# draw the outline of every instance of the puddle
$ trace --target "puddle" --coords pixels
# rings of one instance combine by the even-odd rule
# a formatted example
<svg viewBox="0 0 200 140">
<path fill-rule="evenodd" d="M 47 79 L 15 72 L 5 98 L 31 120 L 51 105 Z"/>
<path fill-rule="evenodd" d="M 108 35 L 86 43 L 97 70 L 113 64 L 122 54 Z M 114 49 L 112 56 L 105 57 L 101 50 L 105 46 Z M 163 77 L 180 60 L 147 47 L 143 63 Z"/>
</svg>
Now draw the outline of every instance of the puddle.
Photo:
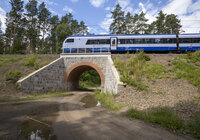
<svg viewBox="0 0 200 140">
<path fill-rule="evenodd" d="M 18 138 L 20 139 L 35 140 L 55 140 L 57 139 L 55 135 L 53 135 L 53 131 L 52 127 L 46 125 L 35 121 L 33 120 L 28 120 L 24 121 L 20 126 L 19 129 L 20 129 Z"/>
<path fill-rule="evenodd" d="M 81 99 L 81 102 L 85 103 L 84 107 L 87 108 L 95 107 L 95 106 L 99 105 L 99 103 L 96 98 L 92 95 L 88 95 L 84 97 Z"/>
</svg>

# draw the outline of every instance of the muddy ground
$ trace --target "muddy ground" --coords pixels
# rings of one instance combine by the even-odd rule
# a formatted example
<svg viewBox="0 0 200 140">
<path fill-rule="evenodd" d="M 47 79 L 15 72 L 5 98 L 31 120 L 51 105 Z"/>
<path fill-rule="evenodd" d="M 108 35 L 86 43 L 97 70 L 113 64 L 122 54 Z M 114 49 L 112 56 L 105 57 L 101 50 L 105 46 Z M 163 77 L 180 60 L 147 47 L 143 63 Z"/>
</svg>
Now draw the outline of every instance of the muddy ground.
<svg viewBox="0 0 200 140">
<path fill-rule="evenodd" d="M 133 119 L 134 120 L 130 120 L 124 117 L 121 113 L 111 112 L 107 110 L 102 107 L 91 106 L 88 108 L 84 107 L 85 103 L 81 102 L 82 98 L 93 93 L 91 92 L 74 92 L 72 93 L 67 93 L 59 97 L 54 97 L 35 101 L 31 101 L 10 103 L 1 103 L 0 116 L 0 139 L 5 140 L 18 140 L 39 138 L 56 140 L 55 139 L 61 140 L 66 139 L 122 139 L 154 139 L 152 140 L 161 139 L 192 139 L 192 138 L 176 134 L 171 131 L 149 123 L 145 123 L 141 121 Z"/>
</svg>

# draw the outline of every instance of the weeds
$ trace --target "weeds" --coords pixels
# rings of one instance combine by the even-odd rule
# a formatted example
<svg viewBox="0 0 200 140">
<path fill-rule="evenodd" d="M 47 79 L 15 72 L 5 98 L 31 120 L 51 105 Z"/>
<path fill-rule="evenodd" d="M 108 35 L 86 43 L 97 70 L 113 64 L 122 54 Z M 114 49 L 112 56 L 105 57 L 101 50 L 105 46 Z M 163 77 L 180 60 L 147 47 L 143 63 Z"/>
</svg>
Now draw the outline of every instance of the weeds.
<svg viewBox="0 0 200 140">
<path fill-rule="evenodd" d="M 114 110 L 116 111 L 121 109 L 123 106 L 124 105 L 115 102 L 114 100 L 114 96 L 113 94 L 103 93 L 99 92 L 101 91 L 96 90 L 94 93 L 94 94 L 97 99 L 98 100 L 99 100 L 102 105 L 103 106 L 109 109 Z"/>
<path fill-rule="evenodd" d="M 194 117 L 187 123 L 187 127 L 186 132 L 190 134 L 192 134 L 192 136 L 196 138 L 200 138 L 200 115 Z"/>
<path fill-rule="evenodd" d="M 159 109 L 153 110 L 151 111 L 143 112 L 136 109 L 132 109 L 128 110 L 126 114 L 127 116 L 143 120 L 149 122 L 156 123 L 164 127 L 171 128 L 169 129 L 176 130 L 180 130 L 184 129 L 184 121 L 180 118 L 172 111 L 169 109 L 165 108 L 161 108 Z"/>
<path fill-rule="evenodd" d="M 23 63 L 24 66 L 33 67 L 37 67 L 38 63 L 37 62 L 37 58 L 35 54 L 31 54 L 31 55 L 26 56 L 25 61 L 24 59 Z"/>
<path fill-rule="evenodd" d="M 15 71 L 9 70 L 6 75 L 6 81 L 14 83 L 20 78 L 21 72 L 19 71 Z"/>
<path fill-rule="evenodd" d="M 183 60 L 177 60 L 172 62 L 173 66 L 173 67 L 172 71 L 176 73 L 177 78 L 184 78 L 188 80 L 189 82 L 195 86 L 200 90 L 200 69 L 188 63 Z"/>
</svg>

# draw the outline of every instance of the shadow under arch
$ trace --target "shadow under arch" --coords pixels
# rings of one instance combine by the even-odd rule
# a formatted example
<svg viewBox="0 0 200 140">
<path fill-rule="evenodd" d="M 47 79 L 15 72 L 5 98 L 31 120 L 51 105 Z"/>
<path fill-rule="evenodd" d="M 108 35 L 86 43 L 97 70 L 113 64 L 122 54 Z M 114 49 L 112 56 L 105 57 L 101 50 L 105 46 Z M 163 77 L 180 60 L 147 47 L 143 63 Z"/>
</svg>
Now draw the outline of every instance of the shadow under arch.
<svg viewBox="0 0 200 140">
<path fill-rule="evenodd" d="M 64 82 L 67 82 L 69 86 L 68 85 L 68 90 L 75 90 L 79 88 L 79 81 L 80 77 L 82 74 L 84 72 L 92 69 L 96 71 L 99 75 L 101 82 L 101 88 L 103 84 L 104 86 L 105 81 L 105 77 L 100 67 L 93 63 L 89 62 L 80 62 L 82 63 L 78 63 L 71 66 L 66 72 L 66 74 L 64 78 Z"/>
</svg>

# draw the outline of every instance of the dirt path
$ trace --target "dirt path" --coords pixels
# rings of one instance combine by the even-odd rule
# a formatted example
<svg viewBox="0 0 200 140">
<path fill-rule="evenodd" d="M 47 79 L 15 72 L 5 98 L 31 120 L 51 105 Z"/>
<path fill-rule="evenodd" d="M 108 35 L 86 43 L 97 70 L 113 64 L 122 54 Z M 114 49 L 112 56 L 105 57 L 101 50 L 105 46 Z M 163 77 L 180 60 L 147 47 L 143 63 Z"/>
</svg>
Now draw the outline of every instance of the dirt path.
<svg viewBox="0 0 200 140">
<path fill-rule="evenodd" d="M 73 92 L 71 93 L 67 93 L 59 97 L 54 97 L 46 99 L 35 101 L 31 101 L 12 103 L 0 103 L 0 140 L 18 140 L 35 139 L 33 138 L 42 139 L 61 140 L 68 139 L 72 140 L 81 139 L 121 139 L 125 140 L 128 139 L 154 139 L 152 140 L 161 139 L 191 139 L 193 138 L 181 136 L 171 132 L 156 125 L 154 125 L 137 120 L 130 120 L 117 113 L 110 112 L 102 107 L 97 107 L 85 108 L 83 103 L 79 101 L 87 95 L 92 94 L 92 92 Z"/>
<path fill-rule="evenodd" d="M 61 101 L 59 109 L 60 109 L 59 114 L 57 118 L 55 123 L 53 124 L 54 132 L 58 139 L 62 140 L 63 139 L 91 139 L 124 139 L 122 140 L 129 139 L 150 139 L 154 140 L 159 139 L 191 139 L 172 133 L 165 129 L 161 128 L 157 126 L 153 126 L 149 123 L 145 123 L 141 121 L 137 120 L 130 120 L 116 113 L 110 112 L 101 107 L 84 108 L 82 103 L 80 102 L 81 98 L 92 93 L 84 92 L 75 92 L 73 96 L 69 97 L 64 97 Z"/>
</svg>

